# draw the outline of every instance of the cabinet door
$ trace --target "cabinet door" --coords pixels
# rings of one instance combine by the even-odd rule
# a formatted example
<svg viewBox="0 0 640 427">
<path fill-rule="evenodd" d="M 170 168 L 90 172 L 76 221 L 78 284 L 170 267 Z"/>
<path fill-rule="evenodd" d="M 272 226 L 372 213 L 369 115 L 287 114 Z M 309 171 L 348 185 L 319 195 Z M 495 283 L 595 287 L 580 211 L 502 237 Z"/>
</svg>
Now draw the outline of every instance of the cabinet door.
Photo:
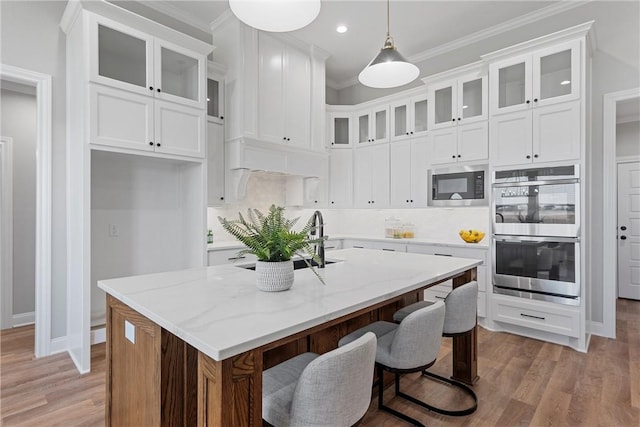
<svg viewBox="0 0 640 427">
<path fill-rule="evenodd" d="M 492 115 L 519 111 L 528 108 L 531 103 L 532 84 L 531 83 L 531 55 L 524 55 L 497 62 L 490 65 L 490 109 Z"/>
<path fill-rule="evenodd" d="M 428 172 L 429 145 L 427 135 L 421 137 L 412 139 L 411 144 L 411 207 L 427 207 L 428 187 L 427 170 Z"/>
<path fill-rule="evenodd" d="M 460 125 L 457 127 L 458 135 L 457 141 L 458 151 L 458 162 L 465 162 L 488 159 L 488 121 L 483 121 L 464 125 Z"/>
<path fill-rule="evenodd" d="M 390 106 L 391 120 L 391 134 L 390 136 L 393 141 L 406 139 L 410 138 L 411 124 L 411 120 L 410 101 L 396 102 Z"/>
<path fill-rule="evenodd" d="M 580 41 L 576 40 L 571 42 L 536 51 L 533 56 L 533 106 L 543 106 L 573 100 L 580 97 Z"/>
<path fill-rule="evenodd" d="M 90 81 L 142 94 L 150 94 L 155 90 L 153 78 L 153 38 L 145 33 L 132 29 L 112 20 L 91 14 L 90 23 L 90 54 L 89 77 Z"/>
<path fill-rule="evenodd" d="M 391 145 L 390 150 L 390 198 L 392 207 L 410 207 L 412 198 L 411 193 L 411 177 L 412 179 L 411 168 L 412 159 L 411 152 L 411 140 L 399 141 Z"/>
<path fill-rule="evenodd" d="M 90 121 L 89 125 L 90 131 L 90 143 L 148 151 L 154 151 L 156 141 L 153 136 L 154 125 L 153 108 L 154 99 L 148 96 L 98 85 L 90 84 Z"/>
<path fill-rule="evenodd" d="M 430 124 L 433 129 L 440 129 L 444 127 L 450 127 L 455 125 L 457 114 L 457 81 L 454 80 L 434 85 L 431 89 L 432 96 L 431 99 L 431 117 Z"/>
<path fill-rule="evenodd" d="M 346 207 L 351 207 L 353 202 L 353 175 L 354 171 L 353 158 L 353 150 L 332 150 L 330 154 L 329 193 L 329 207 L 341 208 Z"/>
<path fill-rule="evenodd" d="M 370 128 L 370 135 L 374 142 L 388 142 L 390 138 L 389 137 L 389 109 L 386 105 L 375 108 L 371 111 L 370 120 L 371 125 Z"/>
<path fill-rule="evenodd" d="M 546 162 L 560 160 L 572 160 L 580 158 L 581 134 L 580 101 L 558 104 L 533 109 L 533 162 Z"/>
<path fill-rule="evenodd" d="M 282 43 L 274 38 L 260 32 L 259 39 L 258 104 L 258 132 L 261 138 L 276 143 L 286 143 L 286 137 L 284 127 L 284 106 L 285 100 L 283 90 L 284 58 L 284 47 Z"/>
<path fill-rule="evenodd" d="M 156 151 L 171 154 L 204 158 L 205 154 L 206 132 L 205 128 L 206 124 L 206 114 L 205 110 L 197 108 L 193 108 L 165 101 L 155 100 L 155 135 Z"/>
<path fill-rule="evenodd" d="M 496 166 L 503 165 L 511 165 L 531 163 L 532 137 L 532 117 L 530 109 L 497 117 L 493 117 L 490 121 L 491 163 Z"/>
<path fill-rule="evenodd" d="M 487 76 L 480 77 L 472 77 L 460 79 L 458 89 L 458 110 L 456 118 L 459 124 L 464 124 L 487 119 Z"/>
<path fill-rule="evenodd" d="M 372 173 L 373 149 L 377 147 L 369 147 L 356 149 L 354 153 L 354 203 L 356 208 L 362 208 L 371 207 L 372 203 Z"/>
<path fill-rule="evenodd" d="M 390 182 L 389 183 L 390 174 L 389 149 L 390 151 L 389 144 L 383 144 L 366 149 L 372 150 L 371 175 L 372 202 L 371 207 L 380 208 L 389 206 Z"/>
<path fill-rule="evenodd" d="M 366 110 L 355 114 L 355 140 L 358 145 L 365 144 L 373 142 L 373 138 L 370 134 L 370 127 L 371 118 L 370 111 Z"/>
<path fill-rule="evenodd" d="M 224 119 L 224 80 L 218 77 L 212 76 L 207 77 L 207 119 L 222 124 Z"/>
<path fill-rule="evenodd" d="M 285 57 L 283 87 L 284 93 L 284 135 L 287 139 L 287 143 L 300 147 L 308 148 L 310 146 L 311 94 L 311 64 L 309 56 L 301 52 L 294 48 L 287 47 Z"/>
<path fill-rule="evenodd" d="M 347 113 L 330 113 L 329 118 L 329 130 L 330 144 L 331 148 L 351 147 L 352 136 L 351 121 L 351 115 Z"/>
<path fill-rule="evenodd" d="M 411 98 L 409 105 L 410 105 L 410 131 L 413 137 L 417 137 L 426 136 L 427 132 L 429 128 L 428 124 L 429 120 L 428 115 L 428 103 L 426 91 L 425 94 L 417 96 Z"/>
<path fill-rule="evenodd" d="M 158 99 L 179 103 L 193 107 L 206 109 L 206 89 L 204 83 L 206 79 L 206 57 L 174 44 L 156 38 L 154 44 L 155 96 Z"/>
<path fill-rule="evenodd" d="M 207 170 L 208 206 L 221 206 L 224 202 L 224 129 L 223 125 L 209 120 L 207 124 Z"/>
<path fill-rule="evenodd" d="M 430 132 L 431 146 L 430 160 L 432 165 L 455 163 L 457 160 L 458 153 L 457 144 L 457 127 L 450 127 L 443 129 L 437 130 Z"/>
</svg>

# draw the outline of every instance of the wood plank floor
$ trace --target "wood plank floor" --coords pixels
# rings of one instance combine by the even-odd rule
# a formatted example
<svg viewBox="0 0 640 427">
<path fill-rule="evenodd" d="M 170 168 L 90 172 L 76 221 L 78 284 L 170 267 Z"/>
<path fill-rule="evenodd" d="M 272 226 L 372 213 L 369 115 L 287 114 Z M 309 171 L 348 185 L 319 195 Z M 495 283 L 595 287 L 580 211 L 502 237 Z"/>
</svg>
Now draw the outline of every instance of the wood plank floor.
<svg viewBox="0 0 640 427">
<path fill-rule="evenodd" d="M 394 398 L 388 389 L 385 401 L 391 406 L 405 412 L 430 426 L 605 426 L 640 427 L 640 301 L 618 300 L 617 340 L 593 337 L 587 355 L 564 347 L 504 333 L 493 333 L 479 328 L 479 381 L 474 387 L 479 400 L 478 410 L 472 415 L 456 418 L 437 415 Z M 105 370 L 105 345 L 97 345 L 92 348 L 92 372 L 82 376 L 78 374 L 68 356 L 61 354 L 39 359 L 33 359 L 33 327 L 22 327 L 0 333 L 0 426 L 104 426 Z M 451 405 L 462 398 L 446 386 L 415 375 L 403 376 L 402 387 L 417 396 L 441 406 Z M 373 401 L 361 427 L 386 427 L 407 425 L 395 418 L 377 410 Z M 450 372 L 451 340 L 444 340 L 438 361 L 432 370 L 443 375 Z"/>
</svg>

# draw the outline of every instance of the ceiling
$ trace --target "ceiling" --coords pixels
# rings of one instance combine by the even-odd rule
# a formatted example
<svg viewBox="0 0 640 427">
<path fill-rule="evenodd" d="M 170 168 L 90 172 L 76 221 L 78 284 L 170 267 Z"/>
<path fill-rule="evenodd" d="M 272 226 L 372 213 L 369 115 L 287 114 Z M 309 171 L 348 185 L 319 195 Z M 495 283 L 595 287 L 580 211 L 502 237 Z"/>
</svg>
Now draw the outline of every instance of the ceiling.
<svg viewBox="0 0 640 427">
<path fill-rule="evenodd" d="M 390 31 L 398 49 L 408 60 L 417 63 L 454 49 L 463 48 L 473 42 L 497 36 L 506 36 L 508 32 L 516 28 L 543 22 L 542 20 L 570 11 L 563 16 L 574 14 L 572 9 L 587 4 L 606 4 L 606 2 L 574 1 L 473 0 L 469 1 L 455 0 L 438 1 L 434 0 L 392 0 L 390 4 Z M 357 75 L 377 53 L 382 46 L 386 33 L 386 2 L 382 0 L 322 0 L 321 12 L 316 20 L 306 27 L 289 33 L 294 37 L 318 46 L 330 54 L 326 64 L 327 86 L 337 89 L 342 89 L 357 83 Z M 135 3 L 154 12 L 163 14 L 197 29 L 200 33 L 200 38 L 210 37 L 210 24 L 224 14 L 229 13 L 228 0 L 144 0 Z M 349 30 L 341 35 L 334 30 L 340 24 L 346 25 Z M 132 10 L 132 1 L 113 1 Z"/>
</svg>

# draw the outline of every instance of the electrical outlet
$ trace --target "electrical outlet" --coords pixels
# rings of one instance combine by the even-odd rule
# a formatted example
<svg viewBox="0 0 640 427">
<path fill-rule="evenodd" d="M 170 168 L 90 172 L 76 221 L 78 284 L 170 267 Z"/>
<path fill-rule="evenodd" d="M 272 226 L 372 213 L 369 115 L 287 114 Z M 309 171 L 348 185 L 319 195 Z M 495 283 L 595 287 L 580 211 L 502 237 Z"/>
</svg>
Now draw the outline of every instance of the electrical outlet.
<svg viewBox="0 0 640 427">
<path fill-rule="evenodd" d="M 116 224 L 109 224 L 109 229 L 108 234 L 109 232 L 109 237 L 118 237 L 119 235 L 119 230 Z"/>
</svg>

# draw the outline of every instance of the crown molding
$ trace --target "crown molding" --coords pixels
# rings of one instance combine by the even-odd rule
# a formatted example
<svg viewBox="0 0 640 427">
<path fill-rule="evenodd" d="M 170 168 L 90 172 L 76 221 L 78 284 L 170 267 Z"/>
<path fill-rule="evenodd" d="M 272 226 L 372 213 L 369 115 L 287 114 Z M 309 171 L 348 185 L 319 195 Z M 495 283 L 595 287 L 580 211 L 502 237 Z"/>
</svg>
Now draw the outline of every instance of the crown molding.
<svg viewBox="0 0 640 427">
<path fill-rule="evenodd" d="M 231 10 L 227 9 L 219 16 L 213 21 L 210 22 L 208 26 L 208 31 L 215 33 L 218 28 L 219 28 L 227 22 L 230 18 L 234 16 Z"/>
<path fill-rule="evenodd" d="M 147 1 L 141 4 L 147 7 L 161 13 L 176 19 L 182 22 L 206 33 L 210 33 L 211 29 L 209 23 L 203 20 L 199 19 L 188 13 L 185 13 L 181 8 L 164 1 L 159 1 Z"/>
</svg>

